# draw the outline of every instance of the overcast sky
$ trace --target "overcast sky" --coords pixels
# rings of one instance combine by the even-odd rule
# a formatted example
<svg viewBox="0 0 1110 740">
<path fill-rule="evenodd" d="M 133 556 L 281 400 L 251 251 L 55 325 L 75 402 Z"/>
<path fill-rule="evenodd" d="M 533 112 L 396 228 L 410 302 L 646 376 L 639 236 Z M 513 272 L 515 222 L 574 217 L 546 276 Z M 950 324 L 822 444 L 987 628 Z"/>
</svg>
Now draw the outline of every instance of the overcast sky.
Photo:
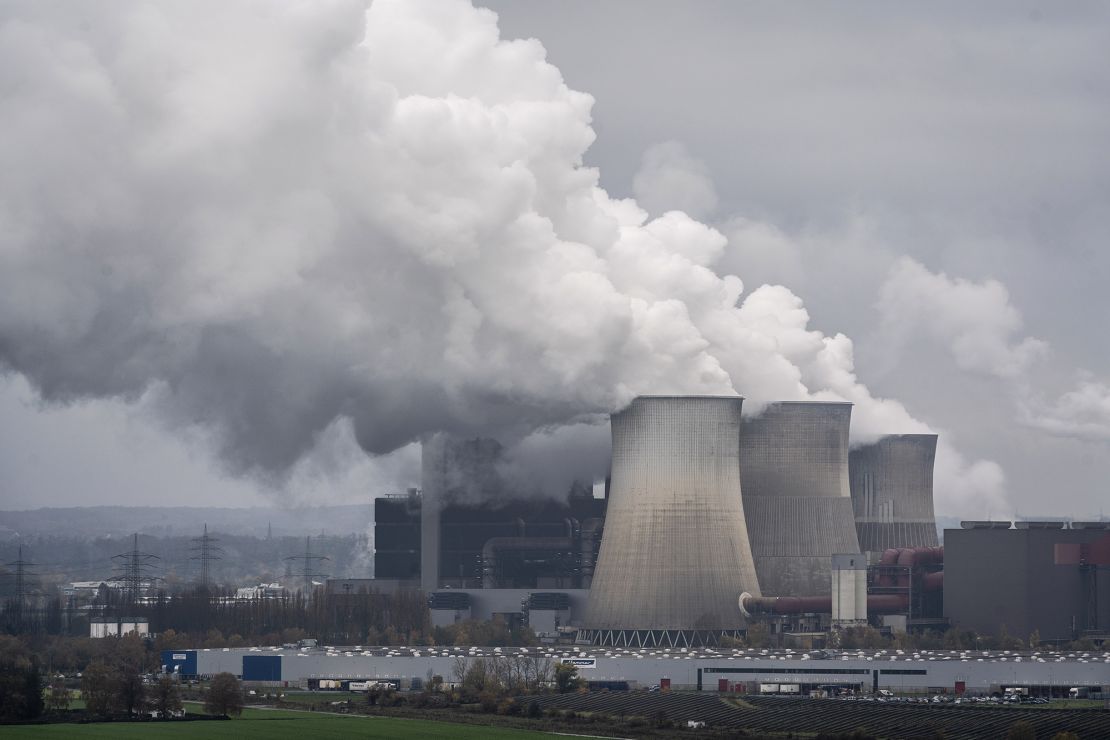
<svg viewBox="0 0 1110 740">
<path fill-rule="evenodd" d="M 255 32 L 259 6 L 205 23 L 188 12 L 71 19 L 24 4 L 0 6 L 0 121 L 0 222 L 8 298 L 0 303 L 0 454 L 0 505 L 4 508 L 111 503 L 255 505 L 268 500 L 354 501 L 416 481 L 418 451 L 407 441 L 438 427 L 470 432 L 469 417 L 519 436 L 514 414 L 531 429 L 593 413 L 624 398 L 623 377 L 661 354 L 668 360 L 627 384 L 636 390 L 714 390 L 719 366 L 737 392 L 764 402 L 780 388 L 745 363 L 755 350 L 735 349 L 701 305 L 734 289 L 726 279 L 690 293 L 702 267 L 743 280 L 742 302 L 764 283 L 785 287 L 744 305 L 743 329 L 775 344 L 768 357 L 795 369 L 806 394 L 856 399 L 861 430 L 878 432 L 886 421 L 935 429 L 951 447 L 937 512 L 974 516 L 1099 516 L 1110 476 L 1110 349 L 1105 339 L 1110 279 L 1110 10 L 1102 3 L 794 3 L 492 2 L 502 39 L 537 39 L 569 89 L 590 94 L 594 104 L 554 86 L 548 68 L 518 72 L 534 61 L 535 44 L 478 62 L 456 48 L 484 48 L 489 17 L 430 2 L 380 12 L 371 34 L 373 81 L 425 100 L 477 99 L 502 113 L 505 101 L 546 100 L 546 109 L 506 113 L 508 123 L 483 139 L 473 117 L 433 152 L 416 138 L 442 136 L 429 120 L 404 118 L 410 138 L 379 136 L 364 172 L 346 163 L 358 153 L 334 115 L 378 125 L 373 100 L 345 109 L 359 66 L 316 78 L 292 62 L 359 43 L 361 12 L 329 8 Z M 543 203 L 553 192 L 578 193 L 560 168 L 581 151 L 610 199 L 634 198 L 650 220 L 677 208 L 723 235 L 722 241 L 682 220 L 639 223 L 616 205 L 597 206 L 626 229 L 618 244 L 679 254 L 693 263 L 665 287 L 654 273 L 588 298 L 604 318 L 615 294 L 662 304 L 677 295 L 691 319 L 654 329 L 646 349 L 583 369 L 566 358 L 627 348 L 622 312 L 588 330 L 550 319 L 553 303 L 535 309 L 537 344 L 506 316 L 532 317 L 505 286 L 533 267 L 491 281 L 467 275 L 466 243 L 450 254 L 419 254 L 417 238 L 449 244 L 468 221 L 454 209 L 470 190 L 484 212 L 516 207 L 479 166 L 451 187 L 438 182 L 494 150 L 504 163 L 527 158 L 540 205 L 528 206 L 554 224 L 558 237 L 593 247 L 610 275 L 624 263 L 587 217 Z M 360 189 L 386 194 L 409 183 L 451 196 L 428 207 L 453 214 L 444 231 L 402 208 L 365 215 L 381 244 L 400 244 L 410 255 L 360 288 L 384 298 L 340 301 L 338 275 L 361 275 L 344 209 Z M 478 336 L 483 357 L 457 359 L 460 324 L 424 346 L 410 336 L 438 333 L 436 322 L 414 320 L 457 295 L 439 284 L 450 274 L 497 337 Z M 382 315 L 404 330 L 322 336 L 284 315 L 291 296 L 311 289 L 326 297 L 298 310 L 316 319 L 332 304 L 345 331 L 358 332 Z M 189 321 L 120 330 L 165 308 L 141 293 L 155 279 L 119 277 L 127 265 L 186 277 L 150 290 L 177 300 Z M 240 234 L 274 241 L 291 270 L 256 270 Z M 334 246 L 308 267 L 297 235 L 323 233 Z M 211 74 L 178 84 L 175 72 L 211 48 Z M 304 344 L 288 371 L 273 369 L 276 345 Z M 442 376 L 409 371 L 431 357 L 460 363 Z M 821 360 L 788 347 L 802 329 L 823 353 Z M 161 209 L 197 214 L 181 237 Z M 152 119 L 191 100 L 174 128 Z M 232 220 L 219 212 L 224 201 L 259 218 Z M 351 335 L 374 349 L 348 355 L 341 345 Z M 510 299 L 497 309 L 481 301 L 483 290 Z M 77 313 L 107 317 L 77 332 Z M 368 380 L 349 368 L 390 364 Z M 360 450 L 401 449 L 384 460 L 366 457 Z M 421 14 L 449 40 L 420 32 Z M 328 161 L 319 172 L 287 154 Z M 66 146 L 77 130 L 95 149 Z M 436 415 L 441 393 L 459 413 Z M 552 372 L 518 378 L 512 365 Z M 204 261 L 179 257 L 202 242 Z M 537 385 L 567 383 L 541 400 Z M 335 109 L 330 124 L 317 126 L 317 111 Z M 411 180 L 405 166 L 432 161 Z M 497 248 L 521 247 L 498 231 Z M 792 324 L 803 301 L 809 324 Z M 278 213 L 291 224 L 265 232 Z M 226 79 L 226 97 L 206 96 Z M 42 299 L 56 285 L 66 299 Z M 516 362 L 489 365 L 503 351 Z M 891 416 L 883 398 L 905 406 Z M 293 122 L 275 133 L 268 121 Z"/>
</svg>

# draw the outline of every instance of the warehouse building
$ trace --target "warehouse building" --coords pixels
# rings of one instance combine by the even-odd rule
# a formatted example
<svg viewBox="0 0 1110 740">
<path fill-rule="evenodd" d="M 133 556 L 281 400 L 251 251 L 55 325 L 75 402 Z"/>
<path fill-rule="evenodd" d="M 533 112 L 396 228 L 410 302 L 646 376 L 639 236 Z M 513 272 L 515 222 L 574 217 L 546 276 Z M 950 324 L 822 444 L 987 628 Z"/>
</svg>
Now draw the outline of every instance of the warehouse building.
<svg viewBox="0 0 1110 740">
<path fill-rule="evenodd" d="M 677 689 L 716 691 L 724 686 L 746 690 L 761 683 L 797 685 L 802 694 L 820 686 L 839 686 L 870 694 L 882 689 L 900 692 L 992 693 L 1023 686 L 1033 695 L 1066 696 L 1070 687 L 1085 686 L 1093 692 L 1110 691 L 1110 653 L 984 653 L 968 651 L 923 651 L 916 653 L 843 651 L 838 653 L 753 650 L 611 649 L 562 650 L 538 648 L 393 647 L 355 648 L 266 648 L 163 651 L 163 671 L 185 677 L 202 677 L 228 671 L 250 682 L 303 688 L 342 687 L 352 681 L 388 681 L 403 689 L 421 688 L 428 675 L 440 675 L 449 683 L 456 681 L 458 668 L 476 660 L 531 660 L 548 662 L 573 661 L 584 681 L 601 683 L 623 682 L 633 688 L 659 685 Z"/>
</svg>

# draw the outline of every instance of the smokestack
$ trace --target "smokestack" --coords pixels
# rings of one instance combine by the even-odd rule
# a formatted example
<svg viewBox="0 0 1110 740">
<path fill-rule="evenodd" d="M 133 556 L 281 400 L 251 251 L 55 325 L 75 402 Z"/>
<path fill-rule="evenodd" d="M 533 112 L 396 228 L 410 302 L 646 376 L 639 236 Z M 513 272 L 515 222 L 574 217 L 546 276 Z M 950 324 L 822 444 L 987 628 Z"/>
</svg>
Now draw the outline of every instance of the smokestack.
<svg viewBox="0 0 1110 740">
<path fill-rule="evenodd" d="M 745 421 L 740 440 L 740 462 L 744 507 L 754 560 L 762 592 L 777 596 L 830 594 L 831 555 L 860 553 L 849 491 L 848 462 L 848 439 L 852 404 L 840 402 L 780 402 L 769 405 L 760 416 Z"/>
<path fill-rule="evenodd" d="M 428 592 L 439 588 L 441 580 L 441 511 L 447 504 L 458 501 L 477 501 L 490 500 L 501 493 L 501 482 L 495 466 L 501 453 L 501 445 L 493 439 L 457 439 L 445 433 L 437 433 L 422 444 L 421 567 L 421 589 Z"/>
<path fill-rule="evenodd" d="M 934 547 L 939 545 L 933 503 L 933 471 L 937 441 L 937 434 L 907 434 L 881 437 L 876 443 L 852 451 L 849 460 L 851 493 L 860 548 L 865 551 L 881 552 L 891 548 Z"/>
<path fill-rule="evenodd" d="M 692 644 L 715 642 L 722 632 L 733 631 L 746 626 L 736 602 L 744 590 L 758 589 L 743 511 L 738 460 L 742 397 L 638 397 L 624 410 L 612 416 L 613 458 L 608 510 L 584 623 L 588 639 L 596 643 L 621 645 Z"/>
</svg>

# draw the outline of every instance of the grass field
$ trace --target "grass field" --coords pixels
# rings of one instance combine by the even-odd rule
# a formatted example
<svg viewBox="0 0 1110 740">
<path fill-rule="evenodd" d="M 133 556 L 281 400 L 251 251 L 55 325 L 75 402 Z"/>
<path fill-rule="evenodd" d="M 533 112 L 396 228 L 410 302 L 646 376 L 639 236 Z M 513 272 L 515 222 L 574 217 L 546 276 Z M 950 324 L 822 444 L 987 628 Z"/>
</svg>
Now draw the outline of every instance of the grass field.
<svg viewBox="0 0 1110 740">
<path fill-rule="evenodd" d="M 61 739 L 170 738 L 231 738 L 238 740 L 281 738 L 317 739 L 370 738 L 417 740 L 436 740 L 448 738 L 509 740 L 554 737 L 545 733 L 421 720 L 337 716 L 297 711 L 246 709 L 241 718 L 228 721 L 201 722 L 64 724 L 0 728 L 0 738 Z"/>
</svg>

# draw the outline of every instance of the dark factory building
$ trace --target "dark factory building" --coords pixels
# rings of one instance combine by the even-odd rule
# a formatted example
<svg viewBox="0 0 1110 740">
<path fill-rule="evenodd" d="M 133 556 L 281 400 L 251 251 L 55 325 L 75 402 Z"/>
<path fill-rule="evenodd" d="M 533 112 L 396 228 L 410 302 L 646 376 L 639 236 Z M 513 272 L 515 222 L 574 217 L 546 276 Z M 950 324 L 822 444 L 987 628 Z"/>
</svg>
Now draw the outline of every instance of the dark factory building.
<svg viewBox="0 0 1110 740">
<path fill-rule="evenodd" d="M 421 496 L 415 488 L 406 495 L 398 495 L 374 499 L 374 573 L 376 579 L 419 580 L 421 555 Z"/>
<path fill-rule="evenodd" d="M 1025 639 L 1035 631 L 1044 641 L 1068 641 L 1086 636 L 1095 637 L 1110 634 L 1110 523 L 1072 523 L 1070 529 L 1060 522 L 1018 522 L 1012 530 L 1007 522 L 965 522 L 963 529 L 945 530 L 944 610 L 955 628 L 973 630 L 982 634 L 996 634 L 1004 627 L 1010 635 Z"/>
<path fill-rule="evenodd" d="M 576 488 L 566 500 L 535 498 L 512 499 L 482 504 L 447 503 L 440 508 L 437 539 L 440 545 L 438 587 L 459 588 L 588 588 L 597 556 L 607 500 L 594 498 L 588 488 Z M 375 499 L 375 579 L 419 580 L 421 575 L 421 530 L 422 496 L 415 490 L 406 495 Z"/>
</svg>

